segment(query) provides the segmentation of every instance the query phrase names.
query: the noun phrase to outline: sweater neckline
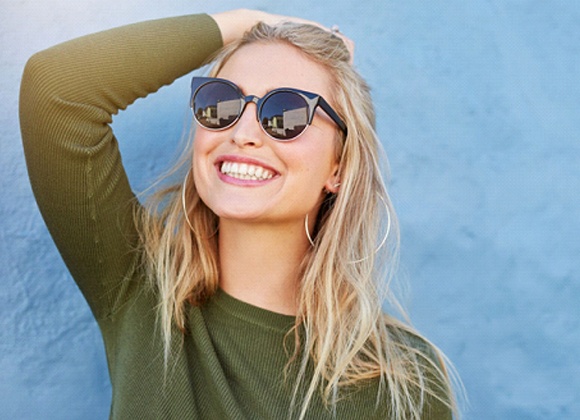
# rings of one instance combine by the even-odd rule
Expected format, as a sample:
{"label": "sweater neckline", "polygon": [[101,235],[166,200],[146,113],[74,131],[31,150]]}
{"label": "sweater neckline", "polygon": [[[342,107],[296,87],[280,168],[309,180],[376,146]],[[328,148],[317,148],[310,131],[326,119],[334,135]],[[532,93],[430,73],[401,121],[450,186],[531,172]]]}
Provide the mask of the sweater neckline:
{"label": "sweater neckline", "polygon": [[262,308],[256,306],[240,300],[228,294],[220,288],[219,288],[209,301],[207,305],[214,306],[221,311],[239,319],[244,322],[253,324],[262,327],[276,330],[280,332],[286,333],[295,325],[295,316],[282,314]]}

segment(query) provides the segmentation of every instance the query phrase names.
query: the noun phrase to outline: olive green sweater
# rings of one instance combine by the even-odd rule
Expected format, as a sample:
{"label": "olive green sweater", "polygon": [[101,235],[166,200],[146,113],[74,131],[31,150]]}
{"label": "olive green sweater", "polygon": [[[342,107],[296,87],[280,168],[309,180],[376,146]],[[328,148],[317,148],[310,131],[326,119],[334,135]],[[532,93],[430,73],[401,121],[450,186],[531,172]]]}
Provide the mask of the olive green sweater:
{"label": "olive green sweater", "polygon": [[[187,307],[187,332],[175,334],[174,352],[165,371],[162,341],[156,323],[155,309],[158,299],[147,285],[137,263],[138,238],[133,221],[134,206],[138,205],[129,185],[111,126],[112,114],[197,68],[223,44],[216,23],[208,15],[195,15],[146,22],[107,31],[70,41],[34,55],[27,64],[22,81],[20,109],[21,127],[29,173],[37,202],[51,234],[71,273],[89,304],[103,334],[112,386],[111,419],[285,419],[288,415],[292,392],[292,377],[284,380],[283,371],[288,359],[283,343],[285,334],[293,324],[292,318],[246,304],[220,291],[204,307]],[[340,419],[361,419],[386,418],[388,413],[387,397],[376,404],[378,383],[369,383],[352,391],[337,404],[334,416]],[[307,419],[333,419],[333,413],[317,396],[311,404]],[[451,417],[449,411],[437,402],[427,401],[424,418],[447,419]]]}

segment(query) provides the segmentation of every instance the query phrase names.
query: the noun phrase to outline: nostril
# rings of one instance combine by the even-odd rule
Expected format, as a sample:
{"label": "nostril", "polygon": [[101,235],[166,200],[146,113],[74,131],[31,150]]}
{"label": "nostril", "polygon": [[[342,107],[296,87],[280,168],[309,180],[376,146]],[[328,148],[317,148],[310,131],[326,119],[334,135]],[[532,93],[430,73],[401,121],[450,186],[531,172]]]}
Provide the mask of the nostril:
{"label": "nostril", "polygon": [[237,135],[234,135],[231,140],[232,143],[237,145],[241,147],[255,147],[258,145],[257,144],[254,140],[250,139],[244,139]]}

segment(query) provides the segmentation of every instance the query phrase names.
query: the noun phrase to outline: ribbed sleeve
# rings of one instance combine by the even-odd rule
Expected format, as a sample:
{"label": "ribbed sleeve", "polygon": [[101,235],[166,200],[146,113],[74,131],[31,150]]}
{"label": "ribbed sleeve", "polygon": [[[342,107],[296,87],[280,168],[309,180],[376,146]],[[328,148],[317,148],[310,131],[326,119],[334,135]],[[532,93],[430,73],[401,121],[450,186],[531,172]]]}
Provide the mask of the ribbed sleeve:
{"label": "ribbed sleeve", "polygon": [[133,221],[135,201],[122,165],[117,143],[110,126],[113,114],[196,68],[222,45],[219,29],[211,17],[203,14],[144,22],[106,31],[69,41],[34,55],[26,65],[21,85],[20,112],[21,129],[29,175],[38,205],[53,238],[70,271],[87,299],[97,319],[107,316],[126,301],[134,286],[128,278],[135,265],[136,232]]}

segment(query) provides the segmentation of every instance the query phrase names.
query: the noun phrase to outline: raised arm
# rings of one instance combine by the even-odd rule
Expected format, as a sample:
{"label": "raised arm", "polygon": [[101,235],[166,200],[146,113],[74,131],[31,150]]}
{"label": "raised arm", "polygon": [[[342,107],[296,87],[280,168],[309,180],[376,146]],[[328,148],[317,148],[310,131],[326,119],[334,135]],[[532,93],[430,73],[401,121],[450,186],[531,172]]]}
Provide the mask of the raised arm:
{"label": "raised arm", "polygon": [[128,183],[110,124],[115,113],[197,67],[222,45],[221,33],[214,20],[206,14],[150,21],[109,30],[70,41],[36,54],[27,63],[21,84],[20,113],[22,135],[30,179],[40,209],[52,236],[69,269],[88,301],[97,319],[106,316],[121,305],[133,286],[124,280],[135,264],[136,231],[133,222],[133,207],[137,205]]}
{"label": "raised arm", "polygon": [[111,128],[112,116],[138,99],[146,96],[198,67],[223,44],[235,40],[258,21],[274,24],[286,19],[314,24],[314,22],[256,11],[241,9],[212,15],[196,15],[156,20],[126,26],[75,39],[35,54],[26,65],[21,85],[20,114],[22,135],[30,179],[39,207],[52,236],[69,269],[88,301],[97,318],[107,316],[122,304],[134,285],[126,280],[135,266],[137,235],[133,221],[134,206],[138,205],[131,190],[121,162],[116,140]]}

